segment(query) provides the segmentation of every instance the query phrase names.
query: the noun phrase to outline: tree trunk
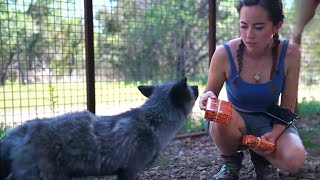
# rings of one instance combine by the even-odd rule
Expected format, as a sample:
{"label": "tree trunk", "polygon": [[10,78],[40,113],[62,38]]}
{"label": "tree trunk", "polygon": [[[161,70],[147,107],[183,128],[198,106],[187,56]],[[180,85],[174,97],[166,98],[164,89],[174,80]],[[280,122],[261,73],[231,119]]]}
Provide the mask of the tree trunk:
{"label": "tree trunk", "polygon": [[14,54],[15,53],[11,52],[10,53],[9,59],[2,72],[0,75],[0,85],[5,85],[5,81],[7,76],[7,72],[9,67],[13,60]]}

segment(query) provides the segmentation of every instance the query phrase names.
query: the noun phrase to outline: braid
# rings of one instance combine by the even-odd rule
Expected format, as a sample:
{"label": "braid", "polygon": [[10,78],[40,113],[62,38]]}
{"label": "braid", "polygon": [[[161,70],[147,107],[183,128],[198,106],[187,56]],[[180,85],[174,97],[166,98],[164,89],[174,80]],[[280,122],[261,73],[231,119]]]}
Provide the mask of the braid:
{"label": "braid", "polygon": [[270,76],[270,79],[271,81],[274,75],[274,73],[278,73],[279,70],[278,69],[277,63],[278,55],[278,49],[280,42],[278,33],[275,33],[273,36],[274,44],[273,42],[272,53],[272,68]]}
{"label": "braid", "polygon": [[237,54],[238,64],[239,68],[238,73],[239,74],[241,73],[243,64],[243,57],[245,46],[244,42],[243,42],[241,38],[241,43],[239,45],[239,49],[238,47]]}
{"label": "braid", "polygon": [[240,42],[239,47],[237,51],[237,56],[239,69],[236,77],[233,81],[233,84],[236,88],[237,84],[237,79],[240,74],[242,70],[243,62],[243,57],[245,46],[244,42],[243,42],[241,38],[241,44]]}
{"label": "braid", "polygon": [[277,33],[276,32],[273,36],[274,44],[273,42],[272,53],[272,67],[270,75],[271,89],[272,93],[275,93],[276,89],[274,85],[273,85],[271,81],[272,81],[273,78],[275,73],[277,73],[278,75],[279,71],[277,62],[278,56],[278,49],[280,42],[279,38],[279,34]]}

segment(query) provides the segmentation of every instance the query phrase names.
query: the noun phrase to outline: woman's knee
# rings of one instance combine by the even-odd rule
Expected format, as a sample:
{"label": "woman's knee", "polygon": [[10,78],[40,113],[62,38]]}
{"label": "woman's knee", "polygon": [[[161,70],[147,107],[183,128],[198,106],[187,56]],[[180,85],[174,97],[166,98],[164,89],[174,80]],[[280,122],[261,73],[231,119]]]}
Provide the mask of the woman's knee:
{"label": "woman's knee", "polygon": [[234,111],[232,115],[231,120],[229,124],[225,124],[216,122],[210,122],[209,130],[211,131],[211,135],[213,133],[223,134],[227,134],[231,133],[232,134],[236,133],[236,134],[240,133],[243,134],[245,130],[245,125],[244,121],[239,114],[235,111]]}
{"label": "woman's knee", "polygon": [[279,162],[282,164],[280,169],[284,171],[292,173],[293,172],[295,172],[302,167],[303,167],[304,164],[306,159],[306,153],[304,148],[294,148],[289,151],[283,152],[281,156],[280,158],[279,156]]}
{"label": "woman's knee", "polygon": [[211,122],[209,128],[210,135],[215,137],[218,138],[222,138],[224,141],[230,139],[240,139],[240,138],[243,134],[240,129],[239,127],[232,125],[228,125],[222,124],[215,122]]}
{"label": "woman's knee", "polygon": [[280,169],[287,172],[294,172],[296,171],[304,165],[306,158],[306,152],[301,139],[298,134],[292,133],[284,133],[278,140],[276,145],[277,149],[276,152],[275,157],[273,157],[279,166]]}

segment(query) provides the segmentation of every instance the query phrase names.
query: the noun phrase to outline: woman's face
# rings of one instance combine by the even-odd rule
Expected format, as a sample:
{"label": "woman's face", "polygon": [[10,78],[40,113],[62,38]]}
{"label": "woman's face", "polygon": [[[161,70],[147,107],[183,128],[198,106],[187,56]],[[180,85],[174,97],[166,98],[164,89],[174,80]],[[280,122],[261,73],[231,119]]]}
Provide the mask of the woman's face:
{"label": "woman's face", "polygon": [[240,12],[240,31],[241,37],[243,41],[248,49],[249,50],[259,49],[263,49],[267,47],[272,41],[272,35],[278,31],[281,26],[281,22],[278,26],[274,26],[272,22],[269,18],[268,13],[264,8],[258,5],[253,5],[255,6],[243,6]]}

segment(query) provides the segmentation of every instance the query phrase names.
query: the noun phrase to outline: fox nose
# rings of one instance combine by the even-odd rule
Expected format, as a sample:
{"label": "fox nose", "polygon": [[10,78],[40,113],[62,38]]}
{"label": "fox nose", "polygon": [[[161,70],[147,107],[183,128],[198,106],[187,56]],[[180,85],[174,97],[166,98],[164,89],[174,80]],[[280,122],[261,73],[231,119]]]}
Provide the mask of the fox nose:
{"label": "fox nose", "polygon": [[198,88],[198,86],[191,86],[194,93],[195,97],[198,97],[199,93]]}

